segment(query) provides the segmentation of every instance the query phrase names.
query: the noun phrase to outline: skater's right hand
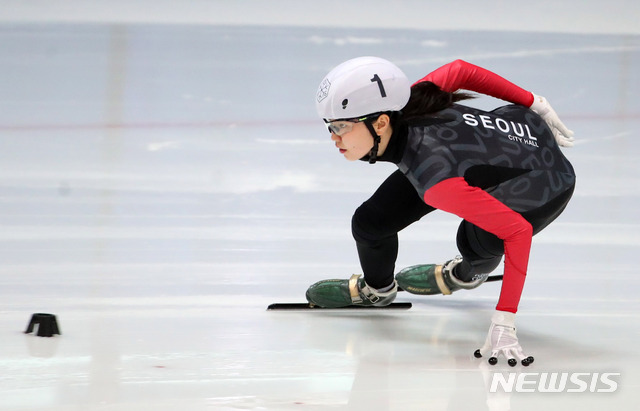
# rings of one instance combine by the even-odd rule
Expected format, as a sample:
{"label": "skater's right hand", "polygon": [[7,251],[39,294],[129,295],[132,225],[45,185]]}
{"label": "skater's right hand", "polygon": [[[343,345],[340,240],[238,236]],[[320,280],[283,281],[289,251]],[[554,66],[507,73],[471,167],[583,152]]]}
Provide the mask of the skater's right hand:
{"label": "skater's right hand", "polygon": [[533,93],[534,101],[530,107],[530,109],[540,115],[550,128],[558,144],[563,147],[572,147],[574,144],[574,132],[568,129],[560,119],[545,97],[539,96]]}
{"label": "skater's right hand", "polygon": [[516,335],[515,320],[515,314],[503,311],[495,311],[492,317],[492,322],[487,337],[483,346],[474,353],[476,358],[480,358],[484,355],[490,354],[489,364],[493,365],[497,364],[499,355],[501,354],[508,359],[508,364],[515,367],[518,359],[525,367],[533,362],[534,358],[530,356],[525,356]]}

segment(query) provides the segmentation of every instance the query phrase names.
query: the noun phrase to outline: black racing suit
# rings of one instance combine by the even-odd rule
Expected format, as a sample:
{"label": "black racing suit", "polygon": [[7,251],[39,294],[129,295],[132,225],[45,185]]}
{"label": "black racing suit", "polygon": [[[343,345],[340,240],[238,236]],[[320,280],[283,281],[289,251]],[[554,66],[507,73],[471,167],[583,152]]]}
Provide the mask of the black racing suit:
{"label": "black racing suit", "polygon": [[[571,165],[561,152],[550,130],[539,116],[523,106],[509,105],[487,112],[459,105],[454,106],[426,118],[408,123],[400,122],[396,127],[386,150],[379,160],[393,162],[400,168],[388,177],[371,197],[356,210],[352,220],[352,230],[366,282],[374,288],[383,288],[391,284],[393,280],[398,249],[398,232],[437,208],[429,203],[446,206],[440,207],[464,217],[468,216],[478,224],[463,220],[458,228],[457,245],[464,262],[453,271],[459,279],[469,282],[475,275],[489,273],[496,268],[505,252],[505,238],[510,241],[509,236],[496,229],[493,233],[479,227],[489,220],[487,227],[500,227],[500,212],[491,213],[494,205],[507,207],[524,218],[531,226],[534,235],[554,220],[563,211],[572,195],[575,184],[575,174]],[[469,197],[456,197],[456,192],[449,193],[438,189],[448,182],[456,183],[454,192],[460,184],[466,185],[490,200],[480,217],[472,205],[458,203]],[[504,310],[514,312],[520,297],[530,244],[512,246],[512,255],[527,254],[520,279],[504,293],[518,294],[503,301]],[[438,195],[429,197],[430,192]]]}

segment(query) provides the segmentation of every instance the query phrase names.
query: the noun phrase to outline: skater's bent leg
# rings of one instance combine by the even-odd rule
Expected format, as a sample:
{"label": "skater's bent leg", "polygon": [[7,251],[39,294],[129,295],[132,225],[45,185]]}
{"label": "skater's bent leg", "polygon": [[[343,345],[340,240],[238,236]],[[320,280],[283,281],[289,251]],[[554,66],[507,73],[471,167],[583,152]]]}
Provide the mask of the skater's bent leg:
{"label": "skater's bent leg", "polygon": [[[394,275],[395,263],[397,256],[398,246],[397,235],[376,241],[369,241],[361,237],[355,240],[362,270],[365,274],[365,280],[368,285],[376,289],[383,290],[392,284]],[[357,236],[354,231],[354,238]]]}
{"label": "skater's bent leg", "polygon": [[400,171],[396,171],[386,179],[374,194],[357,209],[352,219],[352,230],[365,280],[368,285],[377,289],[383,289],[393,284],[394,278],[395,263],[398,251],[398,238],[397,233],[426,214],[435,209],[424,203],[412,185]]}
{"label": "skater's bent leg", "polygon": [[[459,227],[457,235],[457,242],[458,248],[463,258],[463,262],[454,268],[454,276],[463,281],[472,281],[476,275],[487,274],[496,269],[504,254],[504,242],[494,235],[464,220]],[[523,217],[532,225],[534,234],[538,233],[558,217],[565,208],[573,193],[574,185],[545,204],[535,209],[522,213]]]}
{"label": "skater's bent leg", "polygon": [[464,220],[459,227],[457,235],[457,245],[463,259],[462,263],[458,264],[454,269],[453,273],[455,277],[462,281],[467,282],[472,281],[480,275],[489,273],[495,270],[498,266],[504,254],[504,248],[503,241],[496,236]]}

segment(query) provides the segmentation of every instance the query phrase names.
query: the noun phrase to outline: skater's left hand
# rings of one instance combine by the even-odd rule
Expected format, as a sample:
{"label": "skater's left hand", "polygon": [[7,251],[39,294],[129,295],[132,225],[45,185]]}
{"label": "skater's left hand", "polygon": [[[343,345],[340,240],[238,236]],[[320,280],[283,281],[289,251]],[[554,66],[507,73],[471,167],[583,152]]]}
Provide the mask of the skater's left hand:
{"label": "skater's left hand", "polygon": [[501,354],[508,359],[508,364],[515,367],[518,359],[525,367],[533,362],[534,358],[530,356],[525,356],[516,335],[515,320],[515,314],[510,312],[500,311],[495,311],[492,317],[492,323],[485,341],[484,345],[474,353],[476,358],[480,358],[484,355],[490,354],[489,364],[493,365],[497,364],[499,355]]}
{"label": "skater's left hand", "polygon": [[574,144],[574,132],[568,129],[560,119],[545,97],[539,96],[533,93],[534,101],[530,107],[530,109],[540,115],[550,128],[558,144],[563,147],[572,147]]}

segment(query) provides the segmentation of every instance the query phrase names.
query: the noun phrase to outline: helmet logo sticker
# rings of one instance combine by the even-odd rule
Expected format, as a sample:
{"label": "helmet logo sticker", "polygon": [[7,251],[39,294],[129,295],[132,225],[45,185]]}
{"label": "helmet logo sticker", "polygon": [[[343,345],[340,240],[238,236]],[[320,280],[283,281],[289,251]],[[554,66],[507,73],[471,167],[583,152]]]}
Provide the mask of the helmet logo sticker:
{"label": "helmet logo sticker", "polygon": [[347,106],[349,101],[347,100],[349,99],[344,99],[342,102],[342,109],[346,109]]}
{"label": "helmet logo sticker", "polygon": [[328,95],[331,84],[329,80],[326,77],[323,82],[321,84],[318,91],[317,96],[317,101],[318,103],[325,99]]}

